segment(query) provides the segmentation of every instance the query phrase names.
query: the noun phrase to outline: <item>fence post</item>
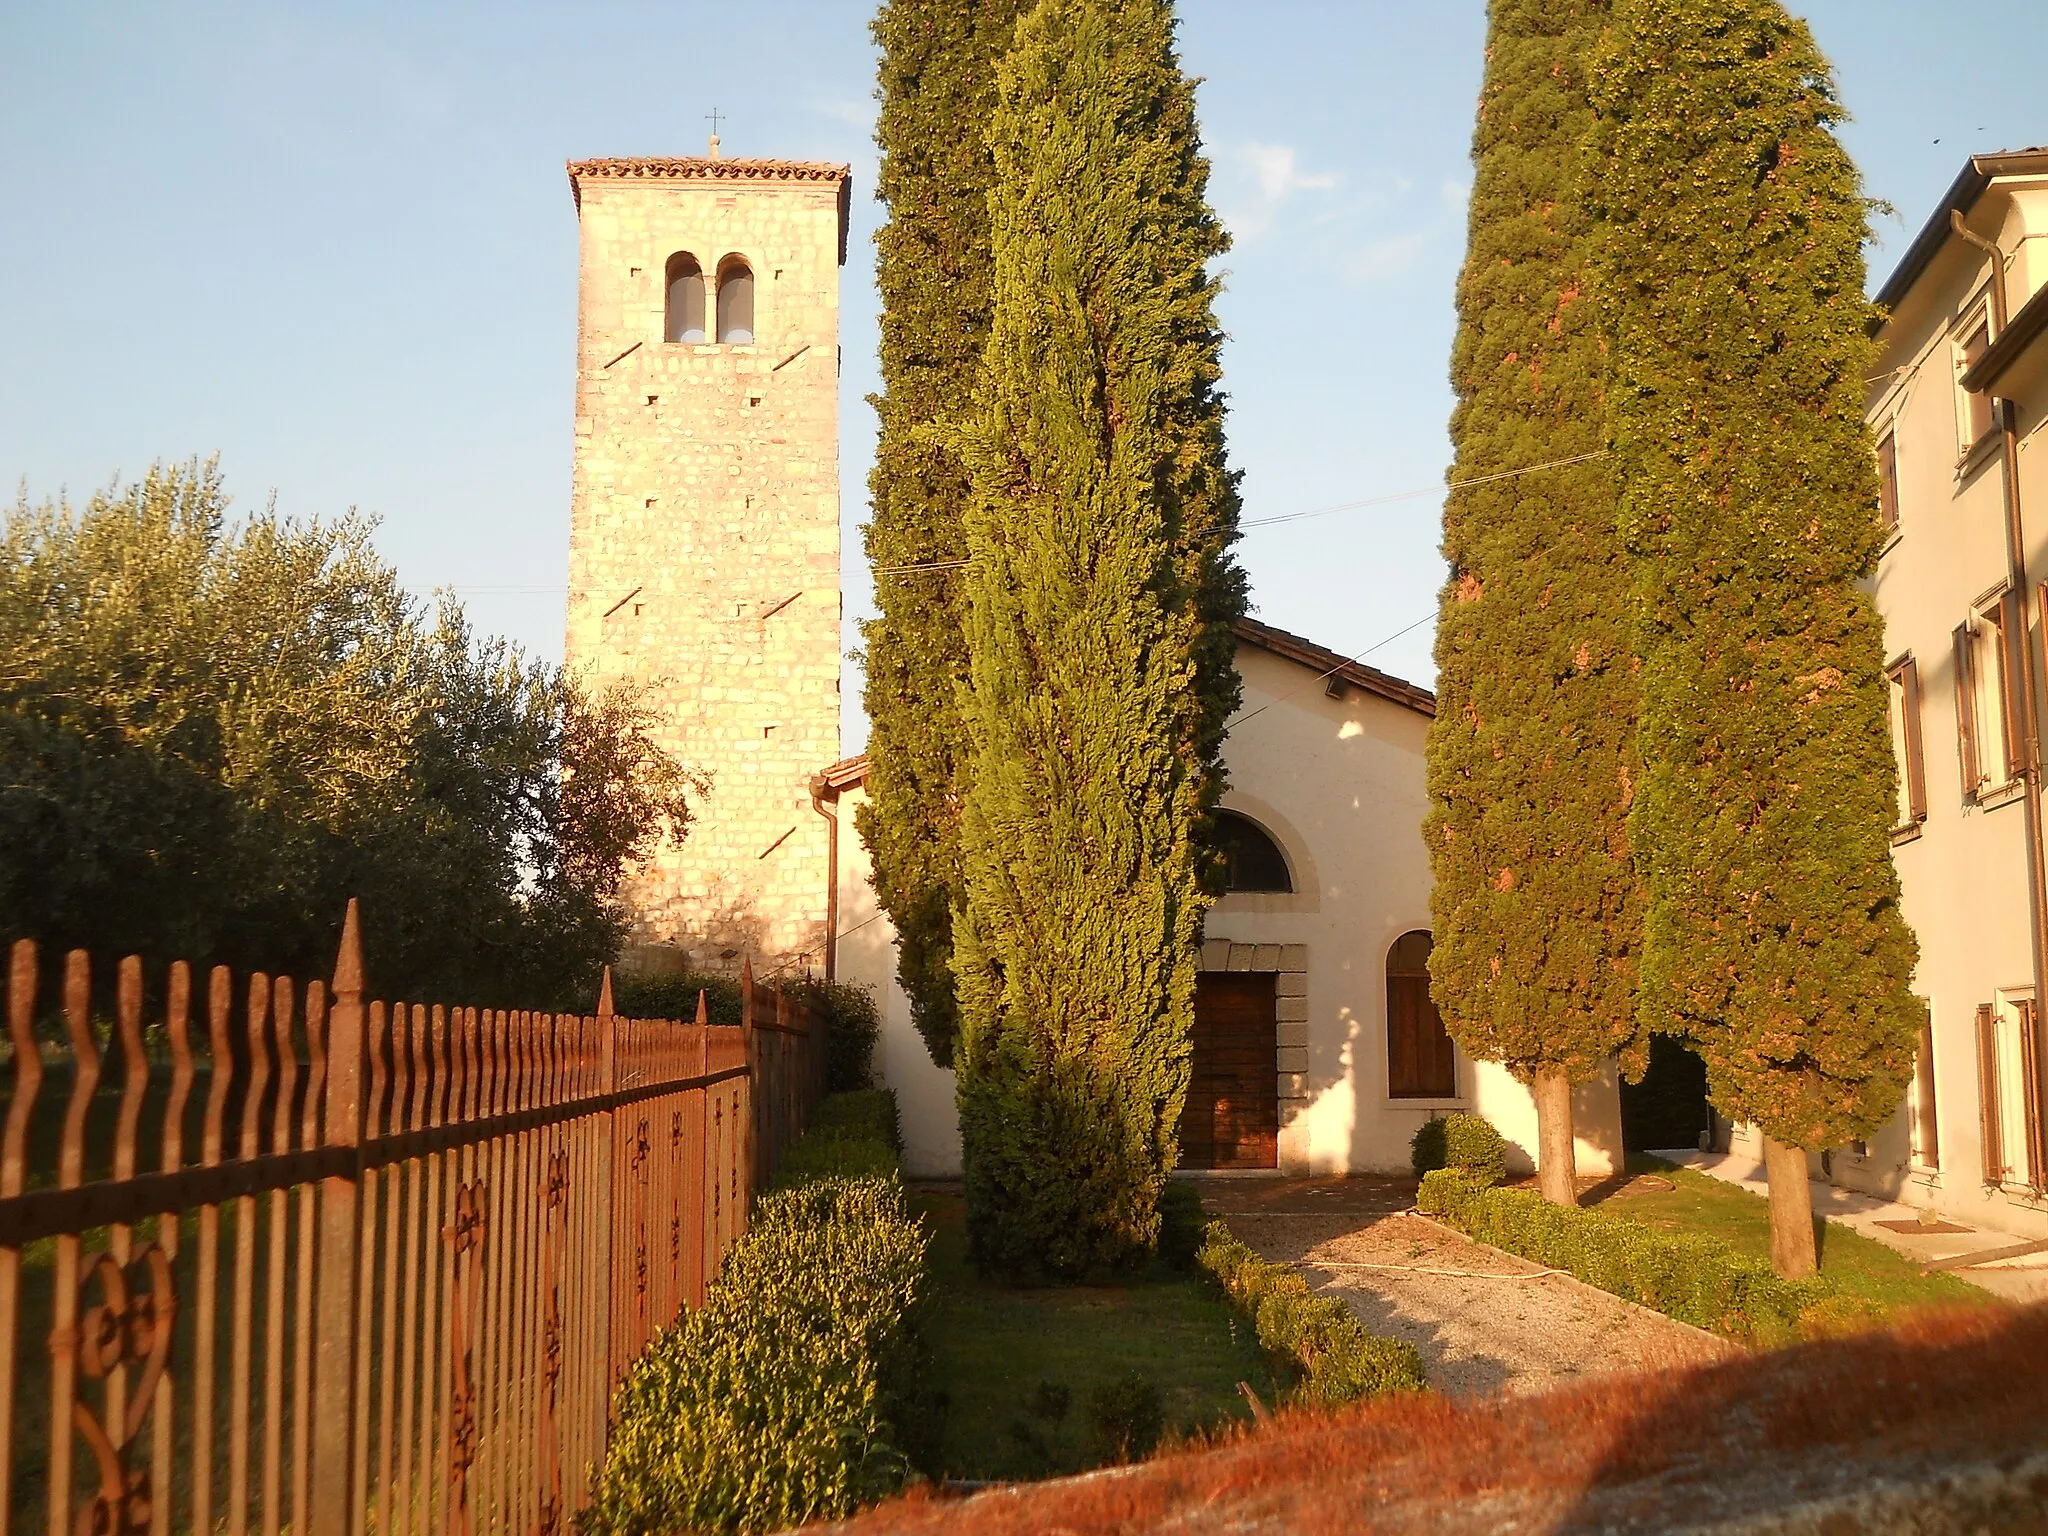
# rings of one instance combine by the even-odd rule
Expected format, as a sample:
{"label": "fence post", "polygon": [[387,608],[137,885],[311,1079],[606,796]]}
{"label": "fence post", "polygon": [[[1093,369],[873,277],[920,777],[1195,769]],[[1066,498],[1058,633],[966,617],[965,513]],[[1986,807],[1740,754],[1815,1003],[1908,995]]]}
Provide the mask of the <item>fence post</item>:
{"label": "fence post", "polygon": [[318,1295],[313,1401],[314,1425],[309,1527],[315,1536],[348,1536],[359,1527],[353,1505],[354,1438],[360,1433],[353,1393],[355,1373],[361,1155],[364,1110],[362,1084],[365,1049],[362,958],[358,901],[349,899],[333,981],[333,1004],[328,1013],[328,1057],[322,1137],[324,1146],[354,1151],[348,1171],[323,1178],[320,1190],[321,1219],[316,1280]]}
{"label": "fence post", "polygon": [[608,1099],[617,1089],[616,1034],[611,967],[604,967],[596,1014],[599,1090],[607,1099],[597,1118],[597,1197],[602,1218],[598,1223],[598,1272],[605,1277],[601,1299],[605,1397],[608,1402],[626,1362],[621,1359],[617,1337],[620,1279],[615,1263],[615,1230],[621,1218],[620,1202],[613,1176],[615,1117]]}
{"label": "fence post", "polygon": [[[750,1199],[757,1188],[755,1180],[761,1166],[760,1145],[762,1130],[762,1104],[755,990],[751,956],[744,958],[741,984],[743,1057],[747,1070],[743,1083],[746,1100],[747,1137],[745,1143],[746,1166],[743,1171],[742,1183]],[[735,1216],[735,1233],[739,1230],[736,1211]]]}

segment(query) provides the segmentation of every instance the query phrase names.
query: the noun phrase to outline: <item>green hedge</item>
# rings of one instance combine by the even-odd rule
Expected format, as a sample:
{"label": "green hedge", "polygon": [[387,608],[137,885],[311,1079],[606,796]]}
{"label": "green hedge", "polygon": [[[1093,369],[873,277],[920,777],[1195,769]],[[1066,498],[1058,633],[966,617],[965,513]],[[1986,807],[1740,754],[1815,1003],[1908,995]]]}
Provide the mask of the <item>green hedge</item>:
{"label": "green hedge", "polygon": [[1789,1281],[1713,1239],[1668,1233],[1607,1212],[1553,1205],[1532,1191],[1483,1187],[1469,1176],[1449,1168],[1424,1176],[1416,1206],[1479,1240],[1530,1259],[1679,1320],[1741,1342],[1768,1347],[1835,1329],[1857,1304],[1822,1277]]}
{"label": "green hedge", "polygon": [[1408,1342],[1372,1335],[1339,1299],[1315,1294],[1302,1274],[1288,1266],[1270,1263],[1232,1236],[1222,1222],[1211,1222],[1197,1260],[1219,1282],[1235,1304],[1254,1324],[1260,1345],[1300,1374],[1292,1395],[1295,1402],[1331,1405],[1390,1391],[1421,1391],[1427,1385],[1418,1351]]}
{"label": "green hedge", "polygon": [[772,1182],[780,1189],[828,1177],[891,1176],[898,1172],[901,1147],[894,1093],[879,1088],[828,1095],[818,1106],[804,1136],[786,1150]]}
{"label": "green hedge", "polygon": [[585,1531],[637,1536],[676,1531],[764,1531],[847,1514],[899,1490],[931,1452],[935,1427],[923,1335],[927,1234],[907,1210],[896,1166],[894,1103],[885,1092],[828,1097],[811,1131],[786,1153],[780,1176],[787,1187],[763,1196],[700,1307],[658,1338],[631,1369],[614,1402],[615,1427],[593,1505],[579,1521]]}
{"label": "green hedge", "polygon": [[1497,1130],[1485,1118],[1457,1111],[1448,1116],[1431,1118],[1417,1131],[1411,1143],[1411,1163],[1418,1179],[1435,1170],[1449,1168],[1464,1170],[1483,1185],[1498,1184],[1506,1176],[1507,1146]]}

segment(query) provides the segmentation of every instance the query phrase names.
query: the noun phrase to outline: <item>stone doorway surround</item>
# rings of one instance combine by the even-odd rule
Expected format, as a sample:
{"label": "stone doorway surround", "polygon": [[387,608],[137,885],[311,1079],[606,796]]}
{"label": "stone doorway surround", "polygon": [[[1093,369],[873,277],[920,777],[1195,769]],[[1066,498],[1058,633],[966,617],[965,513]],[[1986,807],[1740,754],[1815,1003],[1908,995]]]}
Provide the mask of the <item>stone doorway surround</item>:
{"label": "stone doorway surround", "polygon": [[1276,978],[1276,1069],[1281,1169],[1288,1168],[1286,1133],[1290,1122],[1308,1105],[1308,946],[1304,944],[1242,944],[1223,938],[1206,938],[1202,946],[1198,969],[1205,972],[1272,972]]}

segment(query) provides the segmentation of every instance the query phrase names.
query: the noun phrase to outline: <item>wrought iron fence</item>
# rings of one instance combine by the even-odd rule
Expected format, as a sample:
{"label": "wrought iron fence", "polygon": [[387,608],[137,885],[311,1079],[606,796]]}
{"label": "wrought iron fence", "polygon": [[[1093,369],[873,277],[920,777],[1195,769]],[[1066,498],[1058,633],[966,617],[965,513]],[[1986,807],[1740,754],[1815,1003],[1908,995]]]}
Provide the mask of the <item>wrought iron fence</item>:
{"label": "wrought iron fence", "polygon": [[655,1021],[614,1017],[609,978],[593,1016],[366,1001],[357,910],[351,902],[332,987],[213,969],[201,1000],[185,963],[173,965],[148,1006],[140,961],[120,963],[106,1056],[120,1059],[117,1092],[96,1025],[89,956],[67,955],[60,996],[65,1043],[46,1054],[37,1040],[39,954],[28,940],[13,946],[7,1003],[13,1077],[0,1150],[0,1441],[0,1530],[53,1533],[565,1531],[603,1451],[612,1389],[652,1336],[694,1303],[746,1220],[753,1193],[824,1092],[825,1020],[803,1000],[744,981],[741,1026]]}

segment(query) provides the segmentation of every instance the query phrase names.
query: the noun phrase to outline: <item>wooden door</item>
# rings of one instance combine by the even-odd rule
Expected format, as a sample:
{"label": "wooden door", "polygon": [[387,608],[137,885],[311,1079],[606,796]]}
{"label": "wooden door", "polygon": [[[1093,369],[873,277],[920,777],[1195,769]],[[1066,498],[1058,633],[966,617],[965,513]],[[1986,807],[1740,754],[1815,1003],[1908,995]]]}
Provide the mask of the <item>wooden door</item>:
{"label": "wooden door", "polygon": [[1180,1167],[1197,1169],[1276,1168],[1278,1131],[1276,981],[1274,973],[1203,973],[1198,975],[1193,1024],[1191,1081],[1179,1128]]}

